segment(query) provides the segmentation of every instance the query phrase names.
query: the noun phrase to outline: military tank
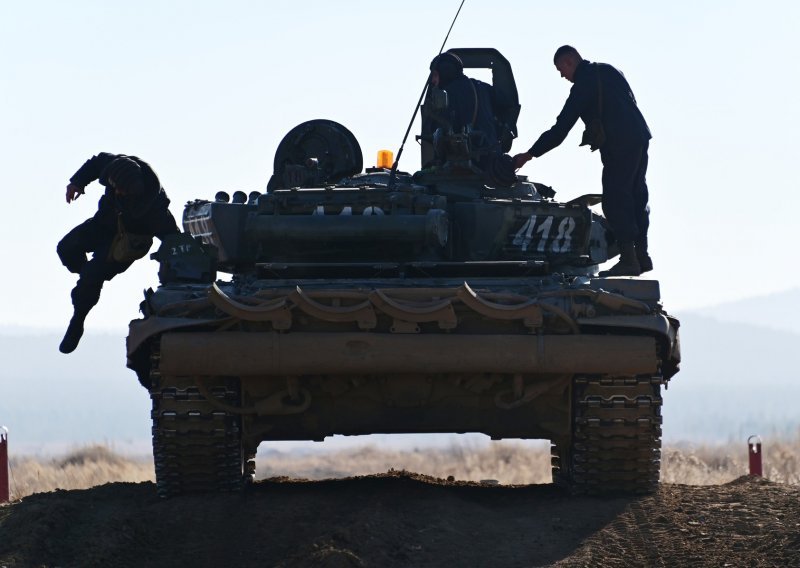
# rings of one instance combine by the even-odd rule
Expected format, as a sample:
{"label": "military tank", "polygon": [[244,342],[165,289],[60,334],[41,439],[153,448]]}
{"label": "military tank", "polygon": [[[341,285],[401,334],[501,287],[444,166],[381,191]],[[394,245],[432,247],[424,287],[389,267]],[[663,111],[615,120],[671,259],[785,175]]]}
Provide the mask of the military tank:
{"label": "military tank", "polygon": [[[598,265],[617,254],[606,219],[592,211],[597,194],[559,203],[551,187],[512,174],[511,179],[476,166],[483,158],[474,132],[447,130],[439,119],[447,106],[446,95],[431,89],[422,108],[422,169],[412,174],[391,168],[391,159],[364,170],[360,144],[346,127],[326,119],[302,123],[283,138],[276,153],[273,173],[265,192],[225,194],[187,203],[182,217],[185,233],[166,239],[153,257],[160,262],[160,287],[145,292],[141,318],[130,323],[128,363],[152,397],[153,449],[158,495],[239,490],[254,478],[258,444],[280,440],[321,440],[336,434],[482,432],[493,439],[518,438],[551,440],[553,481],[576,493],[650,492],[659,479],[662,389],[679,368],[678,321],[663,310],[658,281],[636,278],[599,278]],[[520,107],[510,65],[495,49],[458,49],[466,68],[490,68],[494,86],[512,103],[496,118],[504,149],[509,149]]]}

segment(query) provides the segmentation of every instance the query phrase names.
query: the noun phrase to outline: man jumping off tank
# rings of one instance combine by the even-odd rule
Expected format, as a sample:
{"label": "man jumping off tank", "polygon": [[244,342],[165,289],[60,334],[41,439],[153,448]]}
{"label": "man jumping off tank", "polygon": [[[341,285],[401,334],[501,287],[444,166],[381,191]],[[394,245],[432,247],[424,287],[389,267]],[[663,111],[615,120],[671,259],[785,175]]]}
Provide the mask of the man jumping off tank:
{"label": "man jumping off tank", "polygon": [[[83,194],[86,186],[96,179],[105,187],[105,194],[100,198],[96,214],[70,231],[58,244],[57,251],[61,261],[68,270],[80,276],[71,294],[74,312],[59,349],[63,353],[70,353],[75,350],[83,334],[85,317],[98,301],[103,284],[124,271],[136,260],[147,254],[154,236],[162,240],[165,236],[179,232],[176,222],[168,208],[170,202],[156,174],[148,164],[137,157],[103,152],[91,158],[71,177],[66,189],[66,200],[69,204]],[[86,259],[91,251],[92,259]]]}

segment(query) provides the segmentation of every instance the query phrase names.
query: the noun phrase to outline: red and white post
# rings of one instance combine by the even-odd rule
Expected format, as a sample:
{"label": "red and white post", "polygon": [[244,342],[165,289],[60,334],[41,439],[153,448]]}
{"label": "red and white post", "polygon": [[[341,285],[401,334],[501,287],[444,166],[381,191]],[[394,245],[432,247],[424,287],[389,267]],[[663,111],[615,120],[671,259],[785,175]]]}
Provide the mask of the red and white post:
{"label": "red and white post", "polygon": [[762,441],[759,435],[753,435],[748,438],[749,471],[749,475],[754,476],[761,477],[763,476],[762,463]]}
{"label": "red and white post", "polygon": [[8,451],[8,430],[4,425],[0,429],[0,503],[4,503],[10,501],[9,474]]}

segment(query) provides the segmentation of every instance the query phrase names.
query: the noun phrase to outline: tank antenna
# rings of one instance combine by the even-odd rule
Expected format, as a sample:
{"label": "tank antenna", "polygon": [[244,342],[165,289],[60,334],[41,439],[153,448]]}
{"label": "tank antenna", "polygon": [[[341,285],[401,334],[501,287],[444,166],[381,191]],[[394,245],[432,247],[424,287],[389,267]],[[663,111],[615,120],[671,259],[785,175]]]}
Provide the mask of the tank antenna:
{"label": "tank antenna", "polygon": [[[426,79],[423,89],[416,106],[402,142],[396,158],[392,166],[388,186],[390,189],[394,187],[396,182],[396,174],[399,162],[402,155],[405,143],[415,120],[418,111],[421,105],[428,88],[430,80],[430,72]],[[443,42],[437,57],[441,54],[457,19],[464,4],[465,0],[462,0],[460,5]]]}

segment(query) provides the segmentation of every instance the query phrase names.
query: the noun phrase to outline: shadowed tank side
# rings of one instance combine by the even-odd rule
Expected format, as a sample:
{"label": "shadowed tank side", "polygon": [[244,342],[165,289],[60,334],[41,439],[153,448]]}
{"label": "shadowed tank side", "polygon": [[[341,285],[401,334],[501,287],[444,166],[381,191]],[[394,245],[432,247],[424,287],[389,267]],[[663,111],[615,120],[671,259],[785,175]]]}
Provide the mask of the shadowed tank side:
{"label": "shadowed tank side", "polygon": [[[274,440],[321,440],[333,434],[482,432],[494,438],[541,438],[553,442],[553,480],[579,493],[648,492],[656,486],[660,467],[661,387],[677,372],[679,361],[678,321],[662,309],[658,281],[629,278],[597,278],[598,265],[617,253],[606,221],[590,209],[600,198],[590,194],[566,203],[555,201],[552,188],[503,171],[502,156],[486,156],[475,130],[454,131],[440,120],[448,96],[431,89],[422,114],[422,170],[413,174],[373,166],[362,173],[363,158],[355,137],[343,126],[328,120],[307,121],[294,129],[280,143],[267,191],[188,202],[182,219],[186,233],[167,240],[154,256],[160,261],[161,287],[145,294],[142,319],[131,322],[128,344],[129,365],[152,395],[154,456],[159,493],[165,497],[186,492],[239,489],[253,474],[257,445]],[[494,49],[455,50],[468,68],[491,68],[494,87],[511,103],[496,117],[499,142],[506,150],[515,134],[519,107],[510,64]]]}

